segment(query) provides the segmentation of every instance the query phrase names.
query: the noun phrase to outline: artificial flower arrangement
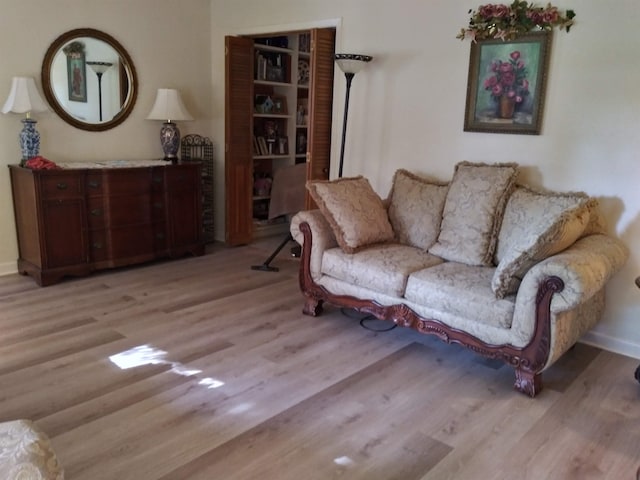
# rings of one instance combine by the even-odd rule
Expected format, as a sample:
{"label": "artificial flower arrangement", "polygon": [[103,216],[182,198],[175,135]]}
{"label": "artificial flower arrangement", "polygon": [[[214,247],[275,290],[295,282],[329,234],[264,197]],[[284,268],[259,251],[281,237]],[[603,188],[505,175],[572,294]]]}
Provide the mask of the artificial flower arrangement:
{"label": "artificial flower arrangement", "polygon": [[557,8],[548,3],[546,7],[538,7],[526,1],[515,0],[510,5],[500,4],[491,4],[481,5],[476,11],[468,10],[471,15],[468,27],[462,29],[456,37],[462,40],[469,38],[475,41],[495,38],[505,40],[513,40],[517,35],[537,30],[546,31],[551,30],[555,27],[568,32],[574,23],[575,11],[567,10],[563,15]]}

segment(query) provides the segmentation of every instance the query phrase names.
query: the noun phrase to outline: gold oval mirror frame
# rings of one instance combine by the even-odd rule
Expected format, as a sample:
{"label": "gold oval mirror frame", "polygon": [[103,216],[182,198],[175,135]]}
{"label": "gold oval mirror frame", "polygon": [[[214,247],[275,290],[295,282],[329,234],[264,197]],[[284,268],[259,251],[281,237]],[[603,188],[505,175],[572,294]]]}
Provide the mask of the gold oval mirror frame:
{"label": "gold oval mirror frame", "polygon": [[137,76],[132,60],[121,44],[111,36],[101,31],[89,28],[82,28],[69,31],[61,35],[50,45],[43,59],[41,75],[43,92],[52,109],[66,122],[79,129],[91,131],[106,131],[120,124],[130,115],[137,98]]}

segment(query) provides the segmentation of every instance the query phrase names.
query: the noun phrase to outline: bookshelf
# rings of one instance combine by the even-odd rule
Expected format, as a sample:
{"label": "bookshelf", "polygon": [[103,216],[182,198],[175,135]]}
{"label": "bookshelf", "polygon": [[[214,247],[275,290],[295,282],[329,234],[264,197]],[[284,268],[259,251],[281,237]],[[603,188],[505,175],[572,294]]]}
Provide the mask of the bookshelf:
{"label": "bookshelf", "polygon": [[[281,217],[269,218],[270,191],[277,168],[307,162],[307,178],[328,178],[333,84],[333,59],[335,31],[331,29],[313,29],[308,31],[279,33],[257,37],[227,37],[227,73],[225,117],[226,129],[225,179],[226,191],[226,240],[229,245],[249,244],[253,238],[284,232],[288,229],[288,218]],[[312,165],[313,158],[317,155],[319,163]],[[315,132],[316,144],[312,144],[312,137]],[[322,47],[314,51],[313,44]],[[249,138],[242,135],[249,131]],[[248,120],[246,114],[248,109],[250,113]]]}

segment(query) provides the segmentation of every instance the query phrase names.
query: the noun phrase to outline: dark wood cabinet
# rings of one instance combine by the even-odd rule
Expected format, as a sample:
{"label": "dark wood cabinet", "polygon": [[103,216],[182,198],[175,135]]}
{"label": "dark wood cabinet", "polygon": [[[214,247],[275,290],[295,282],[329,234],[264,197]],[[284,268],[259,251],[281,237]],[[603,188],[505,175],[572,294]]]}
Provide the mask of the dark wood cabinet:
{"label": "dark wood cabinet", "polygon": [[204,246],[201,215],[201,167],[200,163],[168,164],[160,163],[156,166],[113,168],[81,168],[54,170],[31,170],[17,166],[10,166],[14,208],[19,248],[18,270],[22,274],[31,275],[39,285],[49,285],[66,276],[86,275],[95,270],[135,264],[160,258],[204,254]]}

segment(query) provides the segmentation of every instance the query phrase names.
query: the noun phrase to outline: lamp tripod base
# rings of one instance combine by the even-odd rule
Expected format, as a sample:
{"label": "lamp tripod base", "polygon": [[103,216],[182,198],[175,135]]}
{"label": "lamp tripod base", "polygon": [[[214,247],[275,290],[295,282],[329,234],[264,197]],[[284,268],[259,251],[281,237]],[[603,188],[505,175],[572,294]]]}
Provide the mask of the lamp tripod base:
{"label": "lamp tripod base", "polygon": [[270,256],[260,265],[255,265],[251,266],[251,269],[254,270],[272,272],[278,272],[280,268],[270,266],[270,264],[273,260],[280,252],[285,246],[289,242],[294,240],[292,236],[289,232],[285,239],[278,246]]}

